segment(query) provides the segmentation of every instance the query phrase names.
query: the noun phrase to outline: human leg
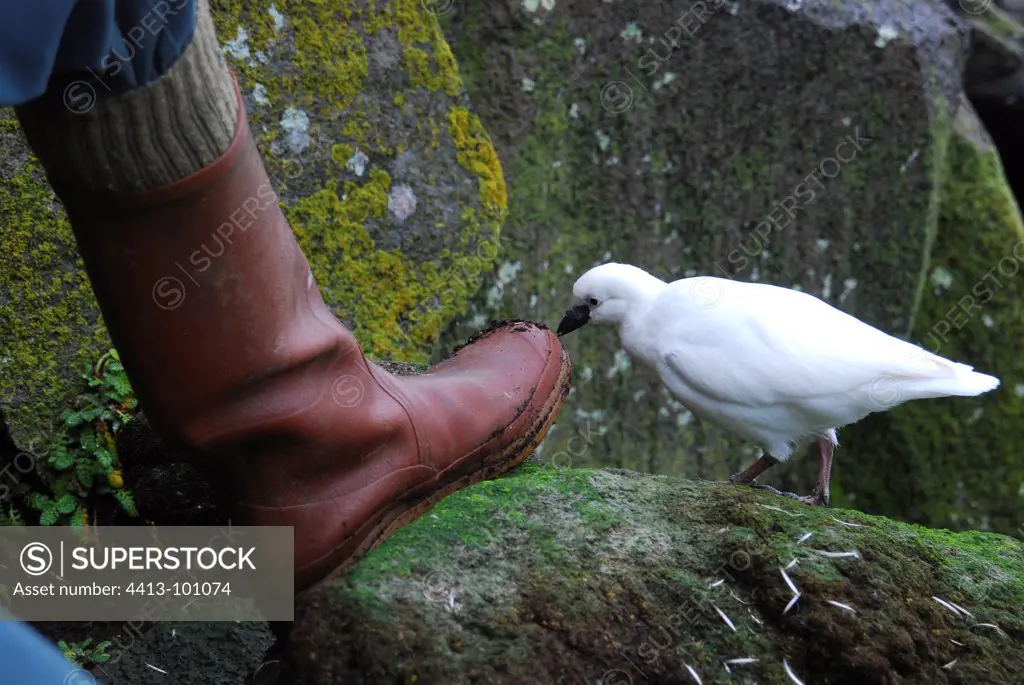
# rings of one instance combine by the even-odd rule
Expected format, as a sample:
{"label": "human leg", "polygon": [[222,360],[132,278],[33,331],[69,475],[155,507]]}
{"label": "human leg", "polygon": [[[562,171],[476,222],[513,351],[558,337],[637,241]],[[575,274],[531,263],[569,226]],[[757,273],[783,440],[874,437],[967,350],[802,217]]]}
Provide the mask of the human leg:
{"label": "human leg", "polygon": [[[223,62],[205,3],[200,1],[195,35],[177,62],[162,77],[143,87],[101,99],[87,112],[68,111],[55,90],[17,110],[27,136],[66,209],[107,326],[150,422],[165,438],[228,475],[238,523],[296,527],[296,582],[301,588],[352,562],[447,493],[502,472],[523,460],[546,433],[569,388],[569,360],[551,332],[528,323],[510,324],[486,333],[422,376],[397,378],[365,359],[356,339],[329,311],[280,208],[247,124],[240,97]],[[216,241],[218,251],[201,250]]]}

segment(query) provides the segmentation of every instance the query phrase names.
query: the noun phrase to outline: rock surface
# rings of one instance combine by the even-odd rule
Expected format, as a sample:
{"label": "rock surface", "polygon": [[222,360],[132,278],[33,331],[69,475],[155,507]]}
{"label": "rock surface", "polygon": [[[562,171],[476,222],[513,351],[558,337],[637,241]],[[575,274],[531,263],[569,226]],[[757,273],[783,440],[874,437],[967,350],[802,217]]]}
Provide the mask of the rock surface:
{"label": "rock surface", "polygon": [[[1024,501],[1015,491],[1024,481],[1024,466],[1008,445],[1017,442],[1020,399],[1013,389],[1023,381],[1015,349],[1024,330],[1016,281],[1005,283],[984,306],[957,318],[959,301],[1020,240],[1020,214],[1009,193],[998,158],[986,145],[965,144],[952,126],[957,117],[975,120],[962,108],[961,75],[970,45],[967,21],[941,2],[727,2],[611,3],[590,0],[576,3],[538,2],[459,5],[445,16],[445,27],[474,103],[496,141],[514,198],[504,230],[501,260],[457,338],[489,316],[524,315],[555,325],[571,300],[571,283],[589,267],[608,260],[633,262],[668,280],[702,273],[802,288],[886,331],[934,349],[927,333],[954,317],[941,352],[1001,377],[1004,387],[987,397],[958,400],[957,416],[984,413],[993,472],[960,485],[961,474],[975,468],[978,440],[961,440],[943,418],[951,405],[935,401],[893,411],[894,422],[912,420],[930,442],[912,457],[933,472],[910,485],[891,481],[892,466],[911,437],[898,434],[890,444],[864,439],[865,429],[843,430],[834,475],[834,502],[941,526],[988,525],[1007,532],[1024,519]],[[612,331],[584,329],[563,339],[575,362],[574,391],[541,454],[561,464],[618,466],[662,473],[723,478],[754,460],[754,450],[697,421],[645,370],[633,368]],[[798,491],[810,488],[814,459],[799,455],[767,480]],[[971,208],[956,204],[971,196]],[[953,502],[949,515],[937,509]]]}
{"label": "rock surface", "polygon": [[299,599],[285,684],[415,683],[419,685],[598,683],[791,683],[786,666],[804,683],[863,685],[897,683],[1018,683],[1024,661],[1024,544],[1000,535],[932,530],[848,511],[812,508],[753,489],[622,471],[560,469],[529,462],[511,475],[455,493],[369,554],[347,577],[332,577]]}
{"label": "rock surface", "polygon": [[[479,273],[491,264],[507,198],[501,169],[487,134],[472,114],[448,45],[439,31],[435,15],[418,0],[299,2],[280,10],[269,0],[242,3],[216,0],[212,4],[220,39],[243,90],[251,125],[287,215],[309,259],[324,296],[342,320],[352,326],[368,354],[424,360],[439,332],[479,286]],[[76,389],[81,369],[104,355],[110,345],[65,217],[21,135],[10,111],[0,111],[0,370],[0,405],[18,445],[47,443],[50,423]]]}

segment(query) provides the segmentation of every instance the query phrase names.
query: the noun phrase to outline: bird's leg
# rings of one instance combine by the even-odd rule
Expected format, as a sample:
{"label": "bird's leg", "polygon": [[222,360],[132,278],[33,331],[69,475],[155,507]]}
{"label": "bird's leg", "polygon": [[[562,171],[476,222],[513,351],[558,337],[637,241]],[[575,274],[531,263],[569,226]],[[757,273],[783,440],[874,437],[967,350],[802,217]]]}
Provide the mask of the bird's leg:
{"label": "bird's leg", "polygon": [[779,463],[779,460],[766,453],[759,460],[743,471],[732,476],[729,479],[731,483],[747,485],[750,487],[766,490],[776,495],[793,499],[807,503],[809,503],[809,498],[792,493],[781,491],[769,485],[758,484],[754,482],[756,478],[772,467]]}
{"label": "bird's leg", "polygon": [[828,506],[830,497],[830,478],[834,444],[829,438],[820,438],[818,442],[819,450],[819,463],[817,481],[810,495],[799,499],[803,502],[814,505]]}
{"label": "bird's leg", "polygon": [[766,490],[776,495],[796,499],[800,499],[799,495],[783,492],[769,485],[759,484],[754,482],[756,478],[772,467],[779,463],[779,460],[766,453],[759,460],[743,471],[732,476],[729,479],[731,483],[748,485],[750,487]]}
{"label": "bird's leg", "polygon": [[730,482],[741,484],[752,484],[754,480],[766,471],[777,464],[778,460],[766,453],[753,464],[742,472],[735,474],[729,478]]}

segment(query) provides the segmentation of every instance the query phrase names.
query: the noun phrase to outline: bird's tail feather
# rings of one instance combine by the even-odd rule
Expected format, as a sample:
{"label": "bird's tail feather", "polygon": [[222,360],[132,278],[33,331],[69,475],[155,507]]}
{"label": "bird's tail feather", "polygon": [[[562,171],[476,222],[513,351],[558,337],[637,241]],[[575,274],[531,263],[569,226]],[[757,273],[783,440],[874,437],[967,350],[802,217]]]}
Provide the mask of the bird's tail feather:
{"label": "bird's tail feather", "polygon": [[952,374],[943,378],[924,378],[917,380],[914,384],[914,393],[921,398],[952,396],[976,396],[991,391],[1000,385],[1000,380],[995,377],[977,372],[967,365],[957,364]]}

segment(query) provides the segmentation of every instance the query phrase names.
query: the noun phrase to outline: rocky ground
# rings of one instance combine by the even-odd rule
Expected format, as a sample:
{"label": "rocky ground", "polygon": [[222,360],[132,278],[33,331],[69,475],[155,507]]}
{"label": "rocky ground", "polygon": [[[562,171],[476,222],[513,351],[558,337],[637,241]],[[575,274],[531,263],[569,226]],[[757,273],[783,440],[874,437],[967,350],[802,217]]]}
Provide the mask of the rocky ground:
{"label": "rocky ground", "polygon": [[[135,685],[180,682],[241,685],[267,659],[284,658],[263,668],[261,685],[320,685],[376,683],[458,684],[687,683],[690,668],[705,683],[790,683],[787,668],[807,684],[964,683],[1002,685],[1018,681],[1024,657],[1024,543],[997,534],[933,530],[847,510],[809,507],[761,490],[617,470],[562,469],[532,458],[510,475],[455,493],[365,557],[347,577],[331,577],[299,598],[287,654],[264,656],[273,641],[266,624],[156,624],[139,636],[117,627],[118,659],[93,671],[111,685]],[[203,485],[181,478],[178,494],[198,503]]]}
{"label": "rocky ground", "polygon": [[331,578],[299,600],[285,682],[306,685],[393,683],[445,684],[658,683],[793,683],[790,671],[804,683],[840,685],[982,683],[997,685],[1019,682],[1024,664],[1024,544],[995,534],[945,532],[908,525],[851,511],[813,508],[751,488],[612,470],[560,469],[529,462],[511,475],[455,494],[373,552],[348,576]]}
{"label": "rocky ground", "polygon": [[[104,664],[92,667],[90,672],[99,685],[165,685],[169,683],[197,685],[248,685],[252,676],[258,672],[266,652],[275,639],[265,623],[194,623],[159,623],[140,634],[125,626],[119,626],[110,636],[117,646],[110,651],[117,657]],[[85,681],[66,685],[95,685]]]}

